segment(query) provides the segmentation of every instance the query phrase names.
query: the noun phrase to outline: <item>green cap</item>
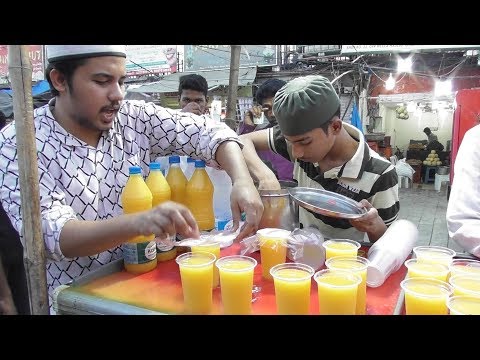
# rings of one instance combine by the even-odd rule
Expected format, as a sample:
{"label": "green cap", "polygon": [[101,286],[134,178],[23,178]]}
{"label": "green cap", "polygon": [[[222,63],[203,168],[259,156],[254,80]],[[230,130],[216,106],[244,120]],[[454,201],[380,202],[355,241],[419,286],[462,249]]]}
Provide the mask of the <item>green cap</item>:
{"label": "green cap", "polygon": [[274,98],[273,110],[281,130],[282,134],[289,136],[295,136],[303,134],[321,126],[332,118],[339,108],[340,102],[338,95],[329,80],[325,77],[317,75],[308,75],[310,76],[299,77],[292,80],[282,87],[276,94]]}

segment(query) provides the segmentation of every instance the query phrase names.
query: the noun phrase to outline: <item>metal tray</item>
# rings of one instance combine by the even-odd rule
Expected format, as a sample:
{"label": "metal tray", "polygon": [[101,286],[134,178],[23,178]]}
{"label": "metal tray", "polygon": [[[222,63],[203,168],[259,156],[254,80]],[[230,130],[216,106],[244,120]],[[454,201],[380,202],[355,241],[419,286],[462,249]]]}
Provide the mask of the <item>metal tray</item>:
{"label": "metal tray", "polygon": [[367,210],[364,208],[359,208],[356,201],[342,195],[329,191],[320,189],[304,187],[295,187],[287,190],[298,205],[315,213],[331,217],[347,219],[356,219],[366,214]]}

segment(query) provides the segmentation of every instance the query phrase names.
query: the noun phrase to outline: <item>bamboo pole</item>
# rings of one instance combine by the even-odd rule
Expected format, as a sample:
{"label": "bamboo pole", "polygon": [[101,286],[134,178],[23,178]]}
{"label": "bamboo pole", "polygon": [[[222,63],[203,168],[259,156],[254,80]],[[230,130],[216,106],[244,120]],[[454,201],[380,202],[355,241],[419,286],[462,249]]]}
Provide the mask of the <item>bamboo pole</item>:
{"label": "bamboo pole", "polygon": [[35,315],[44,315],[49,314],[49,309],[46,273],[45,251],[41,227],[39,184],[35,132],[33,117],[32,78],[32,66],[28,54],[27,45],[9,45],[8,53],[9,69],[13,93],[13,104],[16,134],[19,172],[19,181],[21,192],[21,207],[23,222],[23,233],[26,255],[25,264],[27,275],[31,312]]}
{"label": "bamboo pole", "polygon": [[238,83],[239,69],[240,59],[241,45],[231,45],[231,52],[230,69],[229,84],[227,101],[226,118],[236,120],[236,109],[237,101]]}

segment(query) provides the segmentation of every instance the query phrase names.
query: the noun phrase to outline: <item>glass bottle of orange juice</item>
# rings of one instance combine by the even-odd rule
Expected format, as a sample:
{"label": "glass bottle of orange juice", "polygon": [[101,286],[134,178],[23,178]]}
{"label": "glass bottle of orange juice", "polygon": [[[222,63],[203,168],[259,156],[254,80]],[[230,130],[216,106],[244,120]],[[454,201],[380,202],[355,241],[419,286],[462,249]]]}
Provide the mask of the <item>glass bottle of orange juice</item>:
{"label": "glass bottle of orange juice", "polygon": [[213,200],[214,188],[205,168],[205,161],[201,160],[195,160],[195,170],[191,178],[188,182],[186,189],[186,195],[187,207],[189,208],[198,224],[199,230],[203,230],[206,231],[214,229],[215,225],[215,221],[213,205]]}
{"label": "glass bottle of orange juice", "polygon": [[[160,163],[156,162],[153,162],[149,164],[150,172],[146,180],[146,183],[152,194],[153,198],[152,206],[155,207],[160,204],[171,199],[171,189],[162,172]],[[156,244],[157,262],[165,261],[173,259],[176,257],[177,252],[173,242],[175,238],[171,239],[167,239],[167,241],[163,241],[159,238],[155,238]]]}
{"label": "glass bottle of orange juice", "polygon": [[169,157],[169,169],[166,178],[171,190],[171,200],[182,204],[186,205],[185,194],[186,190],[187,180],[180,166],[180,158],[177,154]]}
{"label": "glass bottle of orange juice", "polygon": [[[126,271],[131,273],[138,274],[144,273],[152,270],[157,266],[156,251],[156,244],[154,240],[154,234],[146,236],[141,235],[134,237],[122,245],[124,264]],[[142,175],[142,169],[138,166],[129,167],[129,177],[126,185],[122,192],[121,199],[124,214],[130,214],[152,209],[152,194],[145,182]]]}

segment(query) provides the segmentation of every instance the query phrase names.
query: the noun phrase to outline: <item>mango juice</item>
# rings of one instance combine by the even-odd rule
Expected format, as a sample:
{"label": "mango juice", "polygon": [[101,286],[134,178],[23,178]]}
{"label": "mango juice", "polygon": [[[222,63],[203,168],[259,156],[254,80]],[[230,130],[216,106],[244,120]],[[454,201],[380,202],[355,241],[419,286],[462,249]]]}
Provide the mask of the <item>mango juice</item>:
{"label": "mango juice", "polygon": [[452,276],[449,280],[450,285],[453,287],[453,295],[457,296],[458,295],[480,296],[480,276],[476,275],[464,275],[460,275]]}
{"label": "mango juice", "polygon": [[340,256],[328,259],[325,264],[329,269],[338,270],[346,270],[351,271],[361,277],[361,282],[358,287],[357,293],[356,308],[355,315],[366,315],[366,285],[367,269],[369,264],[369,260],[363,257],[358,257],[354,258],[350,257]]}
{"label": "mango juice", "polygon": [[262,277],[267,280],[273,280],[269,270],[274,266],[285,262],[287,253],[287,240],[290,233],[289,231],[275,228],[265,228],[257,231],[257,235],[259,239],[262,270]]}
{"label": "mango juice", "polygon": [[[191,251],[195,253],[196,252],[205,252],[212,253],[218,260],[220,257],[220,244],[218,243],[208,243],[204,244],[195,246],[191,246]],[[213,288],[217,288],[220,284],[218,268],[215,265],[213,268],[213,281],[212,286]]]}
{"label": "mango juice", "polygon": [[421,262],[440,263],[449,266],[452,262],[455,255],[455,251],[445,247],[435,246],[418,246],[412,249],[418,261]]}
{"label": "mango juice", "polygon": [[447,306],[449,310],[450,315],[480,315],[480,297],[470,296],[453,296],[448,299]]}
{"label": "mango juice", "polygon": [[314,273],[314,269],[307,265],[295,263],[286,263],[274,266],[270,271],[274,281],[276,305],[278,314],[309,315],[310,301],[311,278]]}
{"label": "mango juice", "polygon": [[212,293],[213,265],[216,258],[213,254],[207,253],[196,253],[188,252],[177,256],[176,261],[179,266],[184,300],[185,310],[187,314],[209,314],[212,309]]}
{"label": "mango juice", "polygon": [[480,261],[476,260],[466,259],[454,259],[450,266],[450,276],[454,276],[463,274],[468,275],[480,275]]}
{"label": "mango juice", "polygon": [[254,269],[257,264],[256,260],[250,257],[237,255],[222,257],[215,264],[219,271],[222,301],[224,314],[232,315],[233,314],[239,314],[246,315],[251,314],[251,309]]}
{"label": "mango juice", "polygon": [[180,156],[169,156],[169,163],[170,163],[168,172],[166,176],[166,180],[170,186],[171,192],[171,200],[182,204],[186,206],[186,193],[187,179],[184,174],[180,166]]}
{"label": "mango juice", "polygon": [[450,271],[448,266],[441,263],[418,262],[418,259],[410,259],[405,262],[405,266],[406,266],[408,270],[407,277],[410,278],[418,277],[435,279],[446,282]]}
{"label": "mango juice", "polygon": [[359,276],[349,271],[328,269],[319,271],[314,275],[314,279],[317,283],[319,308],[319,315],[354,315],[356,312],[356,304],[358,287],[362,280]]}
{"label": "mango juice", "polygon": [[351,240],[343,239],[341,240],[329,240],[325,241],[322,245],[326,251],[326,259],[328,259],[337,256],[345,256],[356,257],[360,246],[358,242]]}
{"label": "mango juice", "polygon": [[409,278],[401,281],[401,286],[404,291],[405,297],[405,309],[407,315],[444,315],[448,314],[448,309],[446,303],[452,291],[451,287],[447,283],[435,279],[417,278]]}

